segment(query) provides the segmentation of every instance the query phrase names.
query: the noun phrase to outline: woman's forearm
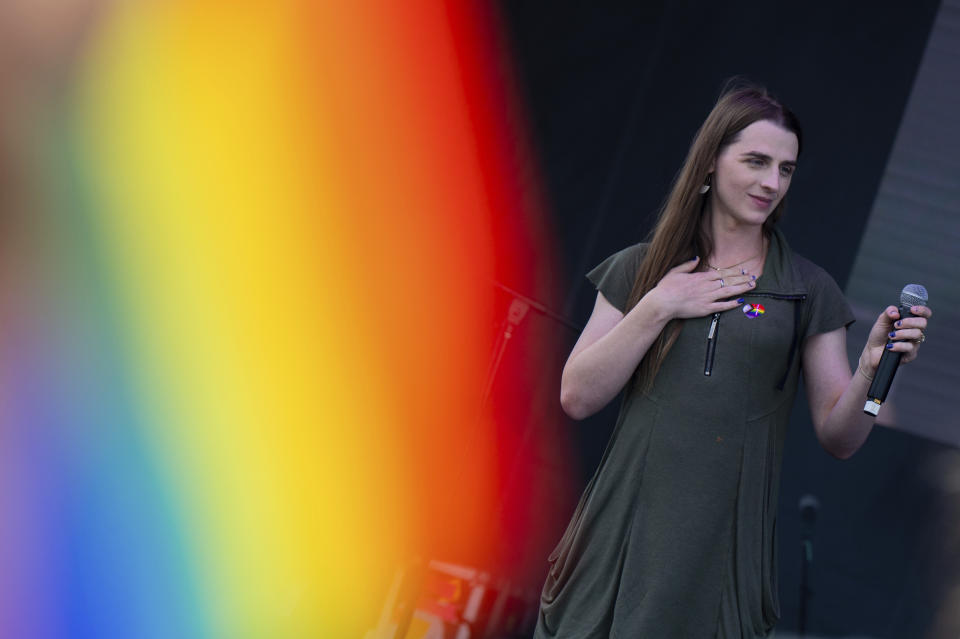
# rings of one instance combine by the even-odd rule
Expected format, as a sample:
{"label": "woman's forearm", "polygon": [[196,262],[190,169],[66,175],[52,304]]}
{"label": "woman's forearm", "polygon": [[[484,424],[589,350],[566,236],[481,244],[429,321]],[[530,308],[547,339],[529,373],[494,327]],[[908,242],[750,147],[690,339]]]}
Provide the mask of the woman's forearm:
{"label": "woman's forearm", "polygon": [[864,413],[863,407],[871,382],[859,371],[855,371],[843,392],[826,417],[817,428],[818,439],[825,449],[837,458],[846,459],[853,455],[862,445],[869,435],[875,422],[875,417]]}
{"label": "woman's forearm", "polygon": [[599,411],[615,397],[627,382],[646,353],[670,319],[660,308],[652,296],[648,295],[624,316],[609,332],[585,349],[569,359],[564,367],[561,383],[561,403],[565,412],[575,419],[583,419]]}

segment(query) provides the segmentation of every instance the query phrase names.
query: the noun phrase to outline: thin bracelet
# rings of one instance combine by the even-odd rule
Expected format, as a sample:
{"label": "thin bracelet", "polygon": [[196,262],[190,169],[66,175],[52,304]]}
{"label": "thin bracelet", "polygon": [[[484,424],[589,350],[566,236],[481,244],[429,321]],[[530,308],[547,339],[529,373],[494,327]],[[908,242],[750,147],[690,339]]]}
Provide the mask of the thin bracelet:
{"label": "thin bracelet", "polygon": [[866,379],[871,382],[873,381],[874,377],[867,375],[865,371],[862,368],[862,354],[858,360],[858,372]]}

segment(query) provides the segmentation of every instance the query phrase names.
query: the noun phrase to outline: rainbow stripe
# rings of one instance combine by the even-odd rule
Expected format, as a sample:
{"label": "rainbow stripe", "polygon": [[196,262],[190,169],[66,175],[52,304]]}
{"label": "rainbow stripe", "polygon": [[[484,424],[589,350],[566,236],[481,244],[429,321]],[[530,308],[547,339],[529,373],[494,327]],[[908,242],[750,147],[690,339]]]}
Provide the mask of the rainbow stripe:
{"label": "rainbow stripe", "polygon": [[436,0],[347,2],[166,0],[115,4],[100,27],[54,145],[52,175],[63,196],[39,224],[20,279],[35,304],[17,304],[5,323],[0,468],[0,554],[5,564],[0,607],[3,636],[206,638],[360,637],[372,625],[395,567],[413,554],[484,563],[499,533],[489,522],[505,453],[497,425],[476,413],[493,337],[494,278],[530,291],[553,258],[530,238],[547,236],[522,141],[526,135],[504,74],[496,17],[484,7]]}
{"label": "rainbow stripe", "polygon": [[765,307],[761,304],[751,304],[749,303],[743,306],[742,310],[747,317],[752,318],[756,318],[762,316],[765,312]]}

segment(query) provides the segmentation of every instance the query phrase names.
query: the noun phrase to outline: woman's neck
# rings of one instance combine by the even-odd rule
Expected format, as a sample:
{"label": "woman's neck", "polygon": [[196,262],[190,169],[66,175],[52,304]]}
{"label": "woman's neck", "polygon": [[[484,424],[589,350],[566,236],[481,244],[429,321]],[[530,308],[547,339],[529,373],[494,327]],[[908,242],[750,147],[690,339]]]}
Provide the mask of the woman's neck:
{"label": "woman's neck", "polygon": [[741,224],[722,224],[712,215],[709,223],[712,246],[712,252],[709,258],[709,264],[718,268],[724,268],[747,261],[754,265],[762,256],[765,245],[765,236],[762,226]]}

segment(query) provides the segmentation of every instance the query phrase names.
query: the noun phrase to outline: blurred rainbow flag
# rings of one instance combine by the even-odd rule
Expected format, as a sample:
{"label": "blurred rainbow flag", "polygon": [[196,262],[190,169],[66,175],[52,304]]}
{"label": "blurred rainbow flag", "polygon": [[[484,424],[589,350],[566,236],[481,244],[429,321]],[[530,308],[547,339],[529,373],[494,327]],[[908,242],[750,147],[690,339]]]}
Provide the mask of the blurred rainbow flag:
{"label": "blurred rainbow flag", "polygon": [[494,278],[523,291],[534,288],[551,253],[534,238],[548,237],[496,17],[486,3],[442,1],[145,1],[114,3],[98,28],[51,144],[50,207],[37,217],[28,248],[8,259],[17,286],[4,288],[0,417],[0,637],[244,638],[359,637],[373,625],[396,565],[419,553],[483,566],[499,533],[491,518],[504,451],[489,413],[477,414],[494,333]]}

